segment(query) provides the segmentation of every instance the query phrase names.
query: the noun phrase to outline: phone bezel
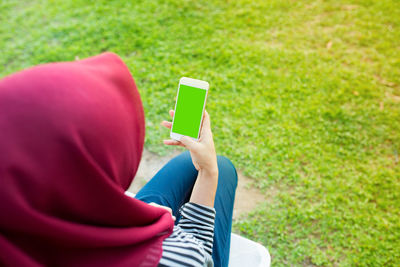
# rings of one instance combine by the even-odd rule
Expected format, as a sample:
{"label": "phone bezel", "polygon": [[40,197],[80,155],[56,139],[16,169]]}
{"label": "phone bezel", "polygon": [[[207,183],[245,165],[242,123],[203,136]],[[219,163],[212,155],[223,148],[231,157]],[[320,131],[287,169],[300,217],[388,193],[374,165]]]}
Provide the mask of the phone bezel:
{"label": "phone bezel", "polygon": [[[200,80],[190,78],[186,77],[182,77],[179,82],[178,87],[176,99],[175,103],[174,112],[176,111],[176,106],[178,101],[179,91],[181,84],[201,89],[206,90],[206,94],[203,106],[202,114],[199,128],[197,138],[189,137],[196,141],[200,140],[199,139],[201,129],[202,125],[205,108],[206,103],[207,99],[209,86],[208,82]],[[175,140],[180,141],[180,140],[183,135],[172,131],[173,127],[174,119],[175,115],[173,118],[172,125],[170,133],[170,137]]]}

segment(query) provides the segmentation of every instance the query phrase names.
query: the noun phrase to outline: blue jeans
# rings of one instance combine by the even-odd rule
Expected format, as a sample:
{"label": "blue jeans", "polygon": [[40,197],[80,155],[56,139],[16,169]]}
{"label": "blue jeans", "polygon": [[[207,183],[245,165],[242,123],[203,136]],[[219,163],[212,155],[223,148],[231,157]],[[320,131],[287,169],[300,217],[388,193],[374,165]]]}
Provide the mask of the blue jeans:
{"label": "blue jeans", "polygon": [[[189,152],[186,151],[172,159],[137,193],[136,198],[147,203],[154,202],[171,208],[176,219],[175,224],[179,223],[179,208],[189,200],[198,173],[193,164]],[[219,175],[218,184],[214,206],[216,213],[213,248],[212,256],[216,267],[222,266],[224,267],[228,266],[229,257],[233,207],[237,182],[237,172],[230,160],[222,156],[217,156]]]}

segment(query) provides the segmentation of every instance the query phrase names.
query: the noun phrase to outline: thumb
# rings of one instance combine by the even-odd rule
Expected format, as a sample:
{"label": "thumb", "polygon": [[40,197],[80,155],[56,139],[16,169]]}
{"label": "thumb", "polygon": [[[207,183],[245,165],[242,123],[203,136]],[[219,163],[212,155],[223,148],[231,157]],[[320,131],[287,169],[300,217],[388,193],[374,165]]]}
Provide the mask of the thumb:
{"label": "thumb", "polygon": [[182,136],[180,140],[180,141],[186,148],[190,150],[194,148],[198,145],[196,141],[195,141],[189,137],[185,136]]}

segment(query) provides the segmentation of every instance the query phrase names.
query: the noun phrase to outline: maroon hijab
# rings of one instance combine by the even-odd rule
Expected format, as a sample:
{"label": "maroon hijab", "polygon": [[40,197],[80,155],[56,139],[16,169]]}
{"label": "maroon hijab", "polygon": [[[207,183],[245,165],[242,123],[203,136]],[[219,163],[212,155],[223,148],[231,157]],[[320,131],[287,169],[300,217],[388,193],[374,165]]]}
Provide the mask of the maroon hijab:
{"label": "maroon hijab", "polygon": [[173,231],[173,221],[169,212],[124,195],[138,168],[144,144],[144,115],[139,93],[128,69],[119,57],[111,53],[106,53],[80,61],[48,64],[35,67],[14,74],[0,80],[0,265],[25,266],[51,265],[64,266],[155,266],[160,261],[162,241]]}

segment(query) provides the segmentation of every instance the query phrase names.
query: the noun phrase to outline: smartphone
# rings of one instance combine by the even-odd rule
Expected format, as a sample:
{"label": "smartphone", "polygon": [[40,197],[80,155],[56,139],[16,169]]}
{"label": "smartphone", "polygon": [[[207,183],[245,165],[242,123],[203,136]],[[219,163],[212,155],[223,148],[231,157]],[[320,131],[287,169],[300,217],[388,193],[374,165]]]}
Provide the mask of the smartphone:
{"label": "smartphone", "polygon": [[204,112],[209,88],[209,84],[205,81],[185,77],[181,77],[179,83],[175,106],[175,111],[172,123],[172,129],[171,127],[170,137],[175,140],[180,140],[182,136],[187,136],[197,141],[198,141]]}

